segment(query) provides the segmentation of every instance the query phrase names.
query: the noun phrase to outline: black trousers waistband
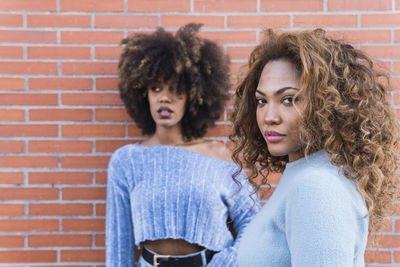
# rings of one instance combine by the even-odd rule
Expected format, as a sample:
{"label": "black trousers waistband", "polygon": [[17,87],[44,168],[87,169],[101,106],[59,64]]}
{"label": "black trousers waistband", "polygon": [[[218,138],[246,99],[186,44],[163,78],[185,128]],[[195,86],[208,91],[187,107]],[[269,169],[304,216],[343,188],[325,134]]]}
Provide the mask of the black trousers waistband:
{"label": "black trousers waistband", "polygon": [[203,266],[210,262],[213,256],[217,252],[206,249],[194,255],[185,257],[178,257],[171,255],[162,255],[156,254],[145,247],[143,247],[142,252],[142,256],[148,263],[158,267],[198,267]]}

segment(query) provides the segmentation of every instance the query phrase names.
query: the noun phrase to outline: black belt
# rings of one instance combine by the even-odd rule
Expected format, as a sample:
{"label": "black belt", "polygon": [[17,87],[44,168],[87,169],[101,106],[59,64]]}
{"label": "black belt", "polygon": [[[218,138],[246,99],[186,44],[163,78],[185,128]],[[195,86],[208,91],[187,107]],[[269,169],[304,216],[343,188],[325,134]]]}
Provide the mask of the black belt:
{"label": "black belt", "polygon": [[142,256],[148,263],[158,267],[199,267],[207,264],[211,259],[216,252],[206,249],[204,250],[205,258],[206,262],[203,262],[202,253],[199,253],[195,255],[186,257],[176,257],[167,255],[163,255],[155,254],[144,247],[143,246],[142,252]]}

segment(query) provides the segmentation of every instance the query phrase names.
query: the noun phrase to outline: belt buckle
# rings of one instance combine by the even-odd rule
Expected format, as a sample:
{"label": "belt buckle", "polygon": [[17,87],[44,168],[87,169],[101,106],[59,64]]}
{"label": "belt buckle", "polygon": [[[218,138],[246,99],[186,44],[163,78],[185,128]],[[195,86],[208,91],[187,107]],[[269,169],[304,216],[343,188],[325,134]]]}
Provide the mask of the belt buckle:
{"label": "belt buckle", "polygon": [[155,254],[157,255],[153,255],[153,265],[154,267],[158,267],[160,264],[159,262],[158,264],[158,259],[162,259],[163,258],[167,259],[172,256],[168,255],[163,255]]}

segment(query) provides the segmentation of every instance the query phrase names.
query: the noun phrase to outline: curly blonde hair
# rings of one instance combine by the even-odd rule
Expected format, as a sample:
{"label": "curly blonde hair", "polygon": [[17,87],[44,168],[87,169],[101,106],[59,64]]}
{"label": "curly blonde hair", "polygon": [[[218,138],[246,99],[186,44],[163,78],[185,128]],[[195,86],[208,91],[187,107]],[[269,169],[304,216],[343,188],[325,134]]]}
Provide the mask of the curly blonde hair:
{"label": "curly blonde hair", "polygon": [[279,59],[289,60],[300,73],[300,90],[295,97],[304,100],[304,106],[299,122],[300,138],[303,144],[304,156],[322,149],[330,155],[331,163],[341,168],[347,178],[355,181],[367,204],[370,221],[369,231],[378,231],[382,226],[384,216],[394,210],[397,193],[398,178],[396,174],[397,164],[396,150],[398,143],[397,119],[387,99],[387,90],[380,80],[385,75],[376,71],[372,60],[361,51],[348,44],[328,37],[321,28],[311,31],[302,31],[297,33],[266,31],[266,38],[251,54],[246,75],[239,85],[235,95],[234,109],[231,119],[234,125],[230,139],[234,144],[233,159],[240,167],[240,171],[245,167],[250,169],[249,180],[259,189],[254,180],[257,176],[262,175],[262,184],[268,184],[268,176],[274,172],[283,172],[288,161],[287,156],[275,157],[270,154],[265,141],[257,125],[256,118],[256,100],[254,96],[262,70],[268,62]]}

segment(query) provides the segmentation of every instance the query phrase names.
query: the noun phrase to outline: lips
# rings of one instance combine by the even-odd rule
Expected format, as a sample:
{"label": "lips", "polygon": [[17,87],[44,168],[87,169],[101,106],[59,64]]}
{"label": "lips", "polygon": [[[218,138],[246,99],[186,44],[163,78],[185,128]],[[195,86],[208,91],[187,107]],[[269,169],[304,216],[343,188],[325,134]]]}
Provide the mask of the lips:
{"label": "lips", "polygon": [[163,118],[169,118],[173,112],[170,108],[166,107],[160,107],[157,111],[160,117]]}
{"label": "lips", "polygon": [[266,131],[264,134],[267,141],[272,143],[274,142],[278,142],[282,140],[285,136],[285,135],[279,133],[274,131]]}

